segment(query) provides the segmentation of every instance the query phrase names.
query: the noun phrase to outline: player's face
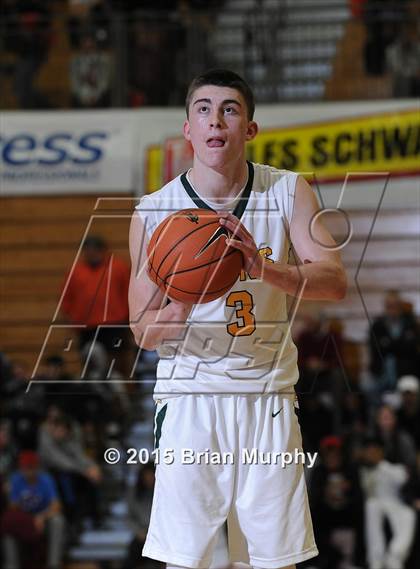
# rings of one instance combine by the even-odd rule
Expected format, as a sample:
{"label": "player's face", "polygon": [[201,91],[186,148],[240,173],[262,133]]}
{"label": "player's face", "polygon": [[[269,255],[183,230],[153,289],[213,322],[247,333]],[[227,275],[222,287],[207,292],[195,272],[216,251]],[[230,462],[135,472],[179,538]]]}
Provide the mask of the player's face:
{"label": "player's face", "polygon": [[257,133],[258,128],[255,122],[248,120],[246,103],[240,92],[233,88],[208,85],[201,87],[194,92],[189,109],[189,118],[184,122],[184,137],[191,142],[194,150],[195,158],[210,167],[216,168],[225,166],[245,157],[245,142],[253,139]]}

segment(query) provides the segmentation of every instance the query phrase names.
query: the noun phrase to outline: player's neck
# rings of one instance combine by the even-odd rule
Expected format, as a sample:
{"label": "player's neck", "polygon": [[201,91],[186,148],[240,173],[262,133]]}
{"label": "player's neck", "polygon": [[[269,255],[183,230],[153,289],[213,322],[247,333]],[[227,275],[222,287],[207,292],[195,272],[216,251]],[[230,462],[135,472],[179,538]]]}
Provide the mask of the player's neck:
{"label": "player's neck", "polygon": [[221,171],[215,170],[195,160],[193,167],[189,172],[189,179],[196,190],[204,200],[207,198],[213,201],[219,200],[224,201],[235,198],[241,191],[247,182],[248,176],[248,167],[246,161],[238,163],[235,167]]}

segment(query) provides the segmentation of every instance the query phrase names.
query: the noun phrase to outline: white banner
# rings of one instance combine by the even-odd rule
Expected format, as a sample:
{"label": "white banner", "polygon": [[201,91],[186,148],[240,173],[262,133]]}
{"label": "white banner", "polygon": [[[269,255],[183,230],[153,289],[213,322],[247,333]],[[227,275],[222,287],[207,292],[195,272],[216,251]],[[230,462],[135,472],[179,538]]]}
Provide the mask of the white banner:
{"label": "white banner", "polygon": [[[184,169],[191,157],[177,154],[173,141],[182,140],[182,126],[185,119],[185,110],[180,108],[144,108],[128,110],[28,112],[2,112],[0,126],[0,195],[17,195],[133,192],[138,195],[157,189],[164,184],[166,171],[176,175],[173,162],[174,156]],[[326,132],[338,121],[348,121],[350,126],[355,118],[375,116],[381,113],[399,113],[411,110],[417,104],[415,100],[381,101],[271,105],[257,106],[256,119],[263,137],[265,132],[296,129],[296,134],[307,128],[331,121],[331,125],[325,124]],[[382,207],[418,207],[420,192],[419,177],[417,172],[407,172],[407,177],[390,177]],[[377,200],[377,178],[372,181],[362,178],[362,183],[351,179],[351,192],[347,192],[350,207],[368,207]],[[330,198],[335,205],[342,187],[342,181],[325,185],[326,206]],[[418,153],[410,141],[419,135],[412,128],[403,131],[410,134],[409,151]],[[376,161],[372,166],[372,172],[389,170],[387,164],[376,165]],[[404,152],[403,146],[392,143],[393,152]],[[392,126],[396,120],[391,115],[388,120]],[[264,157],[256,156],[256,161],[265,161]],[[281,150],[282,145],[270,146]],[[314,165],[314,173],[319,173]]]}
{"label": "white banner", "polygon": [[2,195],[28,194],[110,192],[129,191],[134,189],[134,172],[135,126],[132,113],[128,111],[107,112],[101,111],[58,112],[15,112],[2,114],[0,132],[0,189]]}

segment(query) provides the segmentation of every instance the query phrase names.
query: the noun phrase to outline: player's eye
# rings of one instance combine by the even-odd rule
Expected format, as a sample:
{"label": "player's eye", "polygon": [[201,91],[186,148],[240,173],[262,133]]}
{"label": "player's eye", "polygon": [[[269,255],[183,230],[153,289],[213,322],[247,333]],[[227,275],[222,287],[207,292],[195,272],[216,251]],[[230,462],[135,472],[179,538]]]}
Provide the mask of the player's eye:
{"label": "player's eye", "polygon": [[237,111],[236,110],[234,107],[228,106],[230,107],[225,107],[225,113],[228,114],[233,114]]}
{"label": "player's eye", "polygon": [[202,112],[207,112],[209,108],[208,105],[201,105],[199,108],[199,112],[204,113]]}

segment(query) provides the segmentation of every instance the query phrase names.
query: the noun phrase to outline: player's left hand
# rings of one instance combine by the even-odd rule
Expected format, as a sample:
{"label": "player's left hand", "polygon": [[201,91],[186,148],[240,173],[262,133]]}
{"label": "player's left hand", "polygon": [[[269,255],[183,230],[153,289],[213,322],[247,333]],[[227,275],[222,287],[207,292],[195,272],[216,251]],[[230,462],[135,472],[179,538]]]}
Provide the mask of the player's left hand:
{"label": "player's left hand", "polygon": [[244,260],[244,269],[251,278],[262,278],[263,260],[252,236],[236,216],[229,212],[221,211],[217,211],[220,224],[228,229],[232,233],[232,237],[225,240],[228,245],[236,248],[242,252]]}

